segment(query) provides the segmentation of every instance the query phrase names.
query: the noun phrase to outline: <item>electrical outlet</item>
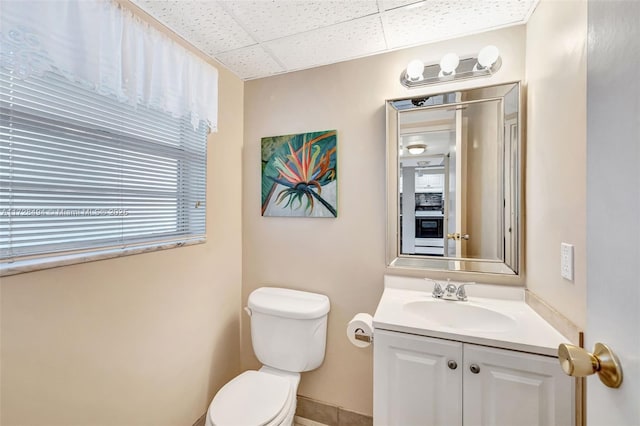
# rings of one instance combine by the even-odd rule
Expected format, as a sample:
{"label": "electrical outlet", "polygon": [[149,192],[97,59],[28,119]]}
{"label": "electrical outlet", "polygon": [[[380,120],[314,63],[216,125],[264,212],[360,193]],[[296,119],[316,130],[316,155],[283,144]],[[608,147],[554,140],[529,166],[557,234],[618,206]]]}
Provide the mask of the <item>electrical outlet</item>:
{"label": "electrical outlet", "polygon": [[561,276],[569,281],[573,281],[574,275],[574,246],[570,244],[565,243],[561,243]]}

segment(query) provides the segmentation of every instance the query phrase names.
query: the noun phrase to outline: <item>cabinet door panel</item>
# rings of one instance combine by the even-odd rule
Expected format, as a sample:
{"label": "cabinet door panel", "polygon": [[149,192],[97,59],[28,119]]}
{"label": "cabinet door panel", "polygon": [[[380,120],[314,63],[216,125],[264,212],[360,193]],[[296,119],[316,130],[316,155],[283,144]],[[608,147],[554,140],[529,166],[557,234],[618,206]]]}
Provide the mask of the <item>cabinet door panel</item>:
{"label": "cabinet door panel", "polygon": [[[573,414],[572,404],[574,391],[572,379],[564,375],[556,358],[528,354],[468,344],[465,344],[463,353],[464,361],[463,422],[465,426],[481,425],[486,426],[568,426],[573,424]],[[473,363],[480,368],[476,375],[470,370]]]}
{"label": "cabinet door panel", "polygon": [[[376,330],[374,349],[374,425],[381,426],[454,426],[462,424],[462,344],[458,342]],[[451,360],[457,362],[457,368],[451,369],[446,363]]]}

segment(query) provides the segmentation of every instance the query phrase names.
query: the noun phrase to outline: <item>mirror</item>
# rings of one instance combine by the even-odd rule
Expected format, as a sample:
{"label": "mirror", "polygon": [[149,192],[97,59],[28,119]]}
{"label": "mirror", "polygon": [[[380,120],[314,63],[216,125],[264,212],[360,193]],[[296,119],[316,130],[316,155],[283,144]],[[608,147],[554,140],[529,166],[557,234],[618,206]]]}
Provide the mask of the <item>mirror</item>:
{"label": "mirror", "polygon": [[521,201],[521,99],[519,82],[405,99],[387,100],[387,262],[390,267],[397,267],[492,273],[517,275],[520,267]]}

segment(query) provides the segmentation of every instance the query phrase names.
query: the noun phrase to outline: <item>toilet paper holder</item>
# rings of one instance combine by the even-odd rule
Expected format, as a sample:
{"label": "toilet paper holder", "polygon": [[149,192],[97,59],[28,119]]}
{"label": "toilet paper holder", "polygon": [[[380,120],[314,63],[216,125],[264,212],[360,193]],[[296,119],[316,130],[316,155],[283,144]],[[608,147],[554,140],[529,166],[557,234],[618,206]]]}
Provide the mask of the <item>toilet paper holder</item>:
{"label": "toilet paper holder", "polygon": [[357,328],[354,332],[354,336],[356,340],[363,341],[369,343],[373,342],[373,336],[370,336],[364,333],[366,332],[361,328]]}

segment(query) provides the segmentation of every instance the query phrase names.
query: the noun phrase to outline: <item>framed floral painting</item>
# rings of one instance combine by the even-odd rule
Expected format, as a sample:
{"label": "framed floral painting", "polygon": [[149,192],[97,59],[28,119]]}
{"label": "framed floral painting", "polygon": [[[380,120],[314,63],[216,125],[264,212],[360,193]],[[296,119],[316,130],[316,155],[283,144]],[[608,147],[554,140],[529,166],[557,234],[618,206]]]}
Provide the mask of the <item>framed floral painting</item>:
{"label": "framed floral painting", "polygon": [[322,131],[262,138],[261,143],[262,165],[262,216],[316,217],[337,217],[337,130]]}

